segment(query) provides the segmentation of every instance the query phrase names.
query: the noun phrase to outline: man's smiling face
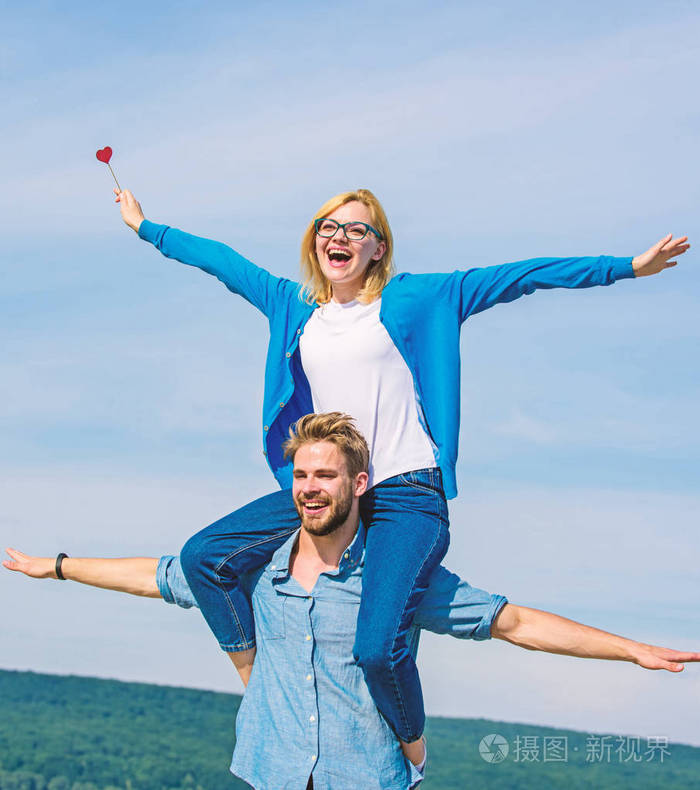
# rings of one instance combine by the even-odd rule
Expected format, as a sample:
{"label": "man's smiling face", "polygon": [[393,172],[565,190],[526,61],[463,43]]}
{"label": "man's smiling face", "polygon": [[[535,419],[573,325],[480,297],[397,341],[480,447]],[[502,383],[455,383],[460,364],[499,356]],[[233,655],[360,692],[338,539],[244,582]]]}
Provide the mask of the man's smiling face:
{"label": "man's smiling face", "polygon": [[350,514],[356,495],[357,481],[352,478],[348,472],[346,461],[342,453],[334,443],[326,441],[303,444],[294,455],[294,463],[293,498],[304,529],[312,535],[329,535],[344,524]]}

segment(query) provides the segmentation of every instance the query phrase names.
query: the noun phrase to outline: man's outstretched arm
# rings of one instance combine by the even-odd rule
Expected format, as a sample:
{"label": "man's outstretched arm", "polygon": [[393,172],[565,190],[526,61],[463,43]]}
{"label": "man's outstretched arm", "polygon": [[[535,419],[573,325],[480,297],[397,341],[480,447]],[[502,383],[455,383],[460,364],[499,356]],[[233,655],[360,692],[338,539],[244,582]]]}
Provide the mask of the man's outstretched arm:
{"label": "man's outstretched arm", "polygon": [[[97,587],[153,598],[162,597],[155,579],[159,559],[136,557],[113,559],[89,558],[69,558],[62,560],[61,571],[65,579]],[[27,555],[14,549],[8,548],[7,552],[12,559],[3,561],[3,565],[10,570],[17,571],[34,578],[57,578],[55,570],[55,558],[35,557]]]}
{"label": "man's outstretched arm", "polygon": [[[64,558],[61,567],[61,571],[66,580],[145,597],[160,598],[184,608],[196,607],[197,603],[182,573],[178,557],[167,555],[159,559],[136,557],[114,559],[94,558]],[[8,547],[7,552],[12,559],[3,561],[3,565],[10,570],[23,573],[32,578],[57,578],[54,558],[35,557]],[[248,684],[256,652],[254,647],[246,651],[229,655],[244,685]]]}
{"label": "man's outstretched arm", "polygon": [[501,595],[492,595],[485,591],[471,586],[441,565],[432,575],[428,588],[416,611],[413,623],[420,628],[458,638],[480,640],[495,637],[527,649],[580,657],[633,662],[647,669],[664,669],[674,672],[682,671],[684,662],[700,662],[700,653],[679,651],[650,645],[621,637],[547,612],[511,604]]}
{"label": "man's outstretched arm", "polygon": [[506,603],[496,617],[491,627],[491,636],[527,649],[585,658],[628,661],[647,669],[663,669],[673,672],[683,671],[684,662],[700,662],[700,653],[679,651],[638,642],[591,627],[548,612]]}

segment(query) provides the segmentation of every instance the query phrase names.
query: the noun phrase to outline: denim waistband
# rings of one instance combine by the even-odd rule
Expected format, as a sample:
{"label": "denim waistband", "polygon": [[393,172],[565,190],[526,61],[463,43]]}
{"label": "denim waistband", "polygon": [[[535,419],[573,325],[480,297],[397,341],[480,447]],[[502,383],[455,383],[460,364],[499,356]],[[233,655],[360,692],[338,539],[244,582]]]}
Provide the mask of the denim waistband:
{"label": "denim waistband", "polygon": [[375,491],[387,488],[409,484],[418,484],[426,485],[437,490],[444,495],[442,470],[438,467],[429,467],[420,469],[412,470],[390,477],[376,484],[370,491]]}

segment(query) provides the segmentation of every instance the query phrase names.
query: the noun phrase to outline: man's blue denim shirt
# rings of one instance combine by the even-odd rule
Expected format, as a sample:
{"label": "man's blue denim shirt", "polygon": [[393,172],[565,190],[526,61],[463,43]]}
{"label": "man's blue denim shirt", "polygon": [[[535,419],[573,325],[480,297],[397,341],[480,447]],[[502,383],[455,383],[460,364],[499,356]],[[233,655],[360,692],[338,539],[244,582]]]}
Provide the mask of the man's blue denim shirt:
{"label": "man's blue denim shirt", "polygon": [[[361,595],[365,532],[363,526],[342,556],[338,570],[321,574],[309,594],[289,573],[289,560],[298,532],[279,548],[265,567],[247,576],[244,582],[251,595],[256,625],[257,651],[252,673],[236,719],[236,743],[230,770],[258,790],[304,790],[312,772],[315,790],[408,790],[417,786],[422,777],[403,756],[396,737],[378,711],[352,654]],[[474,588],[441,565],[435,572],[416,614],[409,638],[411,653],[416,654],[421,629],[465,639],[489,639],[491,624],[507,599]],[[177,557],[165,556],[158,562],[157,583],[164,600],[186,608],[197,605],[183,575]]]}

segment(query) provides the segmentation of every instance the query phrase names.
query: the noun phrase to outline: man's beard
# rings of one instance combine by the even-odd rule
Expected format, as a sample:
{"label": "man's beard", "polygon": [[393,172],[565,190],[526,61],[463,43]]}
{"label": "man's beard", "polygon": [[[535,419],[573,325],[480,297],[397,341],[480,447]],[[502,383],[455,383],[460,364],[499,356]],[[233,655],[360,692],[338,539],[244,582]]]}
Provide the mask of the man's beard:
{"label": "man's beard", "polygon": [[352,483],[348,483],[347,487],[335,500],[326,496],[320,497],[312,497],[308,499],[326,502],[330,505],[323,517],[316,517],[310,516],[303,510],[303,504],[306,500],[300,497],[295,502],[295,506],[300,517],[303,529],[310,534],[316,536],[325,536],[332,533],[345,523],[351,511],[354,497],[352,487]]}

